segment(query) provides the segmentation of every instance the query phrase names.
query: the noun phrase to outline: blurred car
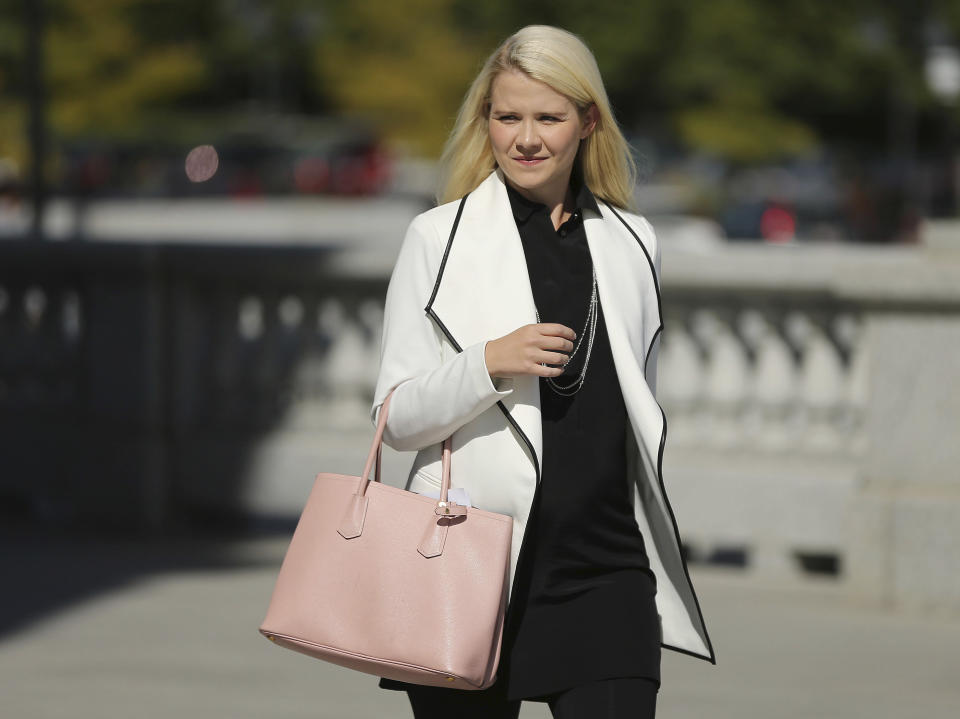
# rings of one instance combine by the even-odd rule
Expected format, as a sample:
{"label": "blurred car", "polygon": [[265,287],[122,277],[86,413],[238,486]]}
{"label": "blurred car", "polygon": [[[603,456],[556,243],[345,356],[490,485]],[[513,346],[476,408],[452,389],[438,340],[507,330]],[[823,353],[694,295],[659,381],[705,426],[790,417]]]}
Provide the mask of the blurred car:
{"label": "blurred car", "polygon": [[295,128],[281,122],[269,127],[225,131],[196,143],[213,145],[218,157],[218,167],[213,176],[202,182],[191,182],[184,169],[185,157],[196,144],[170,141],[128,141],[95,139],[72,141],[61,146],[63,169],[59,190],[65,194],[77,197],[167,197],[224,195],[238,197],[298,194],[375,195],[388,188],[392,170],[391,157],[373,131],[357,125],[318,123],[314,127],[301,120]]}
{"label": "blurred car", "polygon": [[797,161],[789,164],[758,166],[736,170],[728,174],[723,184],[724,199],[717,218],[728,238],[732,240],[761,240],[766,242],[779,243],[802,239],[837,240],[844,236],[843,201],[843,188],[832,167],[820,161]]}

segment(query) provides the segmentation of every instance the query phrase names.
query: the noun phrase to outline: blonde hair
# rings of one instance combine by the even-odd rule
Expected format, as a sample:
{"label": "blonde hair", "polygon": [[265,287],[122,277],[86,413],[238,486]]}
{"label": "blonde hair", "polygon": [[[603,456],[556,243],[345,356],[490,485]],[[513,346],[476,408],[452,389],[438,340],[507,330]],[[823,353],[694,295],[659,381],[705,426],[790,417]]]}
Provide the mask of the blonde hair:
{"label": "blonde hair", "polygon": [[598,109],[599,120],[593,132],[580,143],[577,159],[586,185],[594,195],[624,209],[631,208],[636,174],[635,164],[628,145],[615,121],[595,58],[582,40],[572,33],[552,26],[532,25],[523,28],[508,38],[489,57],[467,91],[440,160],[440,178],[437,199],[440,204],[457,199],[476,188],[496,166],[488,136],[489,106],[493,80],[501,71],[516,70],[547,85],[570,100],[582,116],[592,104]]}

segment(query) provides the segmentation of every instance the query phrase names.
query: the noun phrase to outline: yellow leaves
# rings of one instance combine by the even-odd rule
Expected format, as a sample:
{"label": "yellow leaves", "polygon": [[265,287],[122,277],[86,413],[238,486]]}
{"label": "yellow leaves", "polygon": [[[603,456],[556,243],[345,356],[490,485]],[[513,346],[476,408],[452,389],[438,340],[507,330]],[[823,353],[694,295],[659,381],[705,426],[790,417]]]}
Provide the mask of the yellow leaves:
{"label": "yellow leaves", "polygon": [[141,57],[111,77],[98,82],[87,82],[76,88],[63,88],[53,96],[50,109],[53,127],[68,134],[90,131],[123,133],[124,129],[129,130],[150,107],[200,85],[204,77],[204,67],[197,54],[185,48],[167,48]]}
{"label": "yellow leaves", "polygon": [[3,102],[0,105],[0,163],[5,159],[12,160],[21,172],[26,165],[27,159],[26,146],[23,140],[26,133],[26,116],[24,107],[21,103]]}
{"label": "yellow leaves", "polygon": [[683,140],[690,145],[743,162],[764,161],[787,155],[802,153],[816,147],[818,141],[815,133],[808,127],[796,120],[778,115],[768,108],[752,109],[748,106],[733,106],[713,105],[680,110],[676,116],[676,126]]}
{"label": "yellow leaves", "polygon": [[138,34],[126,12],[136,5],[135,0],[68,0],[62,21],[50,25],[45,38],[50,121],[52,129],[58,134],[105,133],[121,133],[133,130],[149,107],[199,87],[205,76],[204,65],[197,49],[184,45],[157,44]]}
{"label": "yellow leaves", "polygon": [[452,0],[412,0],[406,4],[382,0],[342,4],[332,19],[332,27],[316,52],[317,69],[326,89],[345,113],[367,117],[392,142],[406,145],[423,154],[437,156],[455,117],[458,105],[486,52],[493,48],[476,48],[466,33],[457,28],[451,17]]}

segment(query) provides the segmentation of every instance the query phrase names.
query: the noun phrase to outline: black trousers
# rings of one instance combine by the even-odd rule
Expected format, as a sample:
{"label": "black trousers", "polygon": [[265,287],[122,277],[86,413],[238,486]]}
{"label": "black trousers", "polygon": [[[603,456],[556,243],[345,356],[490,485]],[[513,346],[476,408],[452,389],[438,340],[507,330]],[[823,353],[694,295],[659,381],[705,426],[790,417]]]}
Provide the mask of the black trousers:
{"label": "black trousers", "polygon": [[[659,686],[655,680],[641,677],[622,677],[591,682],[536,699],[547,702],[554,719],[651,719],[655,717],[656,702]],[[418,685],[413,685],[406,690],[416,719],[516,719],[519,715],[522,700],[508,701],[499,689],[498,682],[486,690],[475,691]]]}

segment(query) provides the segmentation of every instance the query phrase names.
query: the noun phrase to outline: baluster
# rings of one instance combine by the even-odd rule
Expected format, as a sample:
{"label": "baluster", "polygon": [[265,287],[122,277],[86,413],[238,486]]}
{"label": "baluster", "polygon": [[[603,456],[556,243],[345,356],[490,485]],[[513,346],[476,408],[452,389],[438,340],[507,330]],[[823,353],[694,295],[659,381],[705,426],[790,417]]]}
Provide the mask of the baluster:
{"label": "baluster", "polygon": [[358,364],[363,365],[363,374],[367,379],[365,396],[372,404],[372,400],[380,365],[380,347],[384,314],[383,307],[383,300],[376,298],[366,298],[358,308],[357,315],[366,340],[363,355],[358,360]]}
{"label": "baluster", "polygon": [[742,434],[742,420],[749,382],[749,363],[744,345],[734,331],[732,324],[733,312],[727,309],[719,310],[700,310],[694,322],[695,332],[702,345],[706,347],[708,356],[704,384],[707,404],[708,442],[718,447],[736,447],[744,438]]}
{"label": "baluster", "polygon": [[325,359],[331,402],[328,407],[329,412],[343,421],[347,418],[358,423],[368,421],[368,411],[363,409],[369,382],[364,364],[356,360],[363,355],[365,342],[363,329],[356,319],[348,315],[345,303],[339,299],[330,298],[324,302],[321,318],[323,331],[331,340],[330,348]]}
{"label": "baluster", "polygon": [[79,344],[83,330],[83,321],[82,306],[80,296],[75,290],[67,290],[62,297],[61,306],[61,319],[60,328],[64,343],[69,347],[75,347]]}
{"label": "baluster", "polygon": [[843,397],[843,413],[839,421],[840,429],[846,438],[847,448],[854,453],[860,453],[866,449],[866,438],[864,423],[868,394],[867,353],[862,339],[863,329],[862,320],[854,314],[848,312],[838,314],[834,320],[834,335],[844,352],[847,359]]}
{"label": "baluster", "polygon": [[270,347],[274,358],[275,380],[274,388],[278,409],[285,411],[285,420],[292,420],[298,409],[303,403],[305,382],[301,373],[304,344],[302,337],[304,310],[304,303],[297,295],[287,294],[280,299],[276,308],[276,336]]}
{"label": "baluster", "polygon": [[793,440],[789,425],[790,415],[797,399],[798,381],[795,361],[788,345],[778,328],[778,318],[772,311],[752,310],[742,316],[743,334],[754,354],[754,361],[750,394],[751,411],[749,425],[750,443],[760,450],[776,451],[789,447]]}
{"label": "baluster", "polygon": [[809,313],[795,312],[793,316],[793,330],[800,349],[800,392],[799,403],[805,429],[800,438],[803,447],[819,450],[835,449],[841,444],[835,427],[843,401],[844,371],[838,349],[826,331],[826,316],[813,316]]}
{"label": "baluster", "polygon": [[218,355],[215,367],[217,393],[212,408],[217,422],[257,421],[262,414],[256,384],[253,380],[255,369],[259,364],[266,327],[264,302],[260,296],[247,294],[239,298],[230,291],[221,291],[211,298],[215,326],[213,350]]}
{"label": "baluster", "polygon": [[44,289],[36,285],[31,285],[22,294],[22,319],[24,331],[19,340],[23,343],[20,367],[19,393],[24,406],[35,408],[43,404],[46,394],[43,379],[44,371],[48,365],[47,339],[44,332],[47,316],[48,297]]}
{"label": "baluster", "polygon": [[698,419],[702,415],[704,370],[701,350],[688,328],[689,313],[669,315],[665,322],[658,359],[657,395],[668,415],[670,423],[670,441],[678,446],[694,444],[700,439]]}
{"label": "baluster", "polygon": [[13,330],[11,326],[9,309],[10,303],[10,294],[6,287],[0,285],[0,403],[5,403],[9,393],[9,385],[11,378],[9,373],[12,362],[11,349],[16,343]]}

